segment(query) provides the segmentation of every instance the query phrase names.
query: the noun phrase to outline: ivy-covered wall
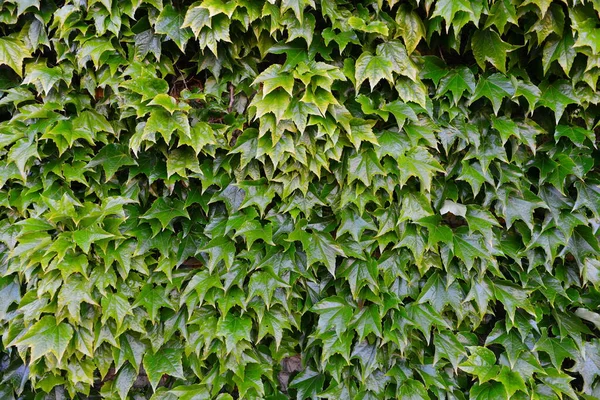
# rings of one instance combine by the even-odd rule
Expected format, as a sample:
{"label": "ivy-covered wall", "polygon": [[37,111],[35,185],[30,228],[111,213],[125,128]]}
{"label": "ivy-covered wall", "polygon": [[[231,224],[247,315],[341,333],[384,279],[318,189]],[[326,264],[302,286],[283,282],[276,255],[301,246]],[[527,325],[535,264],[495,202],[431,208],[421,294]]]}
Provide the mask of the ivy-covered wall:
{"label": "ivy-covered wall", "polygon": [[68,1],[6,0],[0,2],[0,391],[1,399],[271,399],[600,399],[600,160],[599,143],[600,2],[576,0],[200,0],[76,0]]}

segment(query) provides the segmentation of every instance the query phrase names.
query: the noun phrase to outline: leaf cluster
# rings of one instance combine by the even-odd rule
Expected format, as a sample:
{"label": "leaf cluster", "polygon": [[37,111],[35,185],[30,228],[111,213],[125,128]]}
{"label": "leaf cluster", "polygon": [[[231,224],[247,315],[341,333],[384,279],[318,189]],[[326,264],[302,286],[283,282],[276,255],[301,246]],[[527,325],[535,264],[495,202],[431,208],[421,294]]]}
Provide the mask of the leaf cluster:
{"label": "leaf cluster", "polygon": [[600,99],[597,88],[600,71],[600,3],[595,0],[365,0],[348,2],[343,0],[103,0],[73,1],[6,0],[0,3],[0,395],[5,399],[127,398],[178,399],[600,399]]}

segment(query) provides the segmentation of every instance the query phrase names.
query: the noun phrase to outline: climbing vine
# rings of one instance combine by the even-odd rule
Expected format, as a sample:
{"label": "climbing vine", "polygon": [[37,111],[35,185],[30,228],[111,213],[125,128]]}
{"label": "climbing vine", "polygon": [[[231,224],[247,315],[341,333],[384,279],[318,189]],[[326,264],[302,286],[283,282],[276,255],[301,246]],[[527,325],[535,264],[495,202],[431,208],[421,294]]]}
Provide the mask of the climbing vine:
{"label": "climbing vine", "polygon": [[226,0],[81,0],[65,1],[7,0],[0,3],[0,393],[2,399],[318,399],[600,399],[600,194],[599,143],[600,2],[575,0]]}

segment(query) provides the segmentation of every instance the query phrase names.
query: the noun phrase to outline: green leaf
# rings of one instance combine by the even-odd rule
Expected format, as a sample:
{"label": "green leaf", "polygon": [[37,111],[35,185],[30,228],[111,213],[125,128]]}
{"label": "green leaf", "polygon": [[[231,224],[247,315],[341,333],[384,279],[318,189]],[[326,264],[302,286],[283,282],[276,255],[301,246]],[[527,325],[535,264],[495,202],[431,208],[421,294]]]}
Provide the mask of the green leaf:
{"label": "green leaf", "polygon": [[133,315],[131,306],[127,298],[121,294],[117,293],[111,293],[101,299],[102,312],[102,316],[101,320],[104,324],[109,318],[113,318],[117,325],[118,330],[127,315]]}
{"label": "green leaf", "polygon": [[421,147],[417,147],[410,150],[398,158],[398,162],[402,167],[399,178],[401,186],[405,184],[411,176],[418,177],[423,191],[430,191],[432,179],[435,175],[436,172],[443,172],[442,167],[440,164],[428,151]]}
{"label": "green leaf", "polygon": [[370,186],[372,178],[376,176],[386,174],[376,154],[373,150],[368,150],[356,153],[348,158],[348,172],[347,179],[349,184],[357,180],[362,181],[366,186]]}
{"label": "green leaf", "polygon": [[487,77],[480,78],[472,98],[471,103],[482,97],[487,97],[492,103],[494,112],[497,116],[504,97],[512,98],[515,93],[515,88],[510,79],[499,73],[495,73]]}
{"label": "green leaf", "polygon": [[478,30],[473,34],[471,45],[475,59],[484,72],[486,68],[486,61],[488,61],[501,72],[505,74],[506,72],[506,63],[507,53],[515,49],[516,47],[503,41],[497,33],[490,29]]}
{"label": "green leaf", "polygon": [[[377,51],[376,49],[377,56],[381,56],[392,62],[393,70],[399,74],[407,77],[416,82],[419,72],[416,66],[410,58],[405,47],[400,41],[392,40],[383,43],[377,46]],[[358,69],[358,59],[357,61],[357,71]],[[373,90],[373,83],[371,87]]]}
{"label": "green leaf", "polygon": [[348,328],[348,325],[354,314],[352,307],[342,297],[334,296],[322,300],[313,306],[313,310],[319,315],[319,319],[317,328],[320,333],[324,333],[332,329],[334,329],[339,338]]}
{"label": "green leaf", "polygon": [[274,64],[265,69],[262,73],[258,75],[252,84],[253,86],[262,83],[263,96],[268,94],[277,88],[282,88],[291,96],[293,96],[294,78],[291,74],[284,72],[282,66],[278,64]]}
{"label": "green leaf", "polygon": [[379,337],[382,337],[381,328],[382,321],[378,307],[374,305],[370,305],[361,309],[354,317],[351,323],[354,327],[354,329],[358,335],[358,340],[361,341],[372,333]]}
{"label": "green leaf", "polygon": [[[577,372],[583,377],[583,392],[587,394],[592,394],[592,385],[594,381],[600,374],[600,342],[596,339],[584,344],[580,352],[576,352],[575,360],[575,364],[572,368],[572,371]],[[573,358],[572,354],[570,357]]]}
{"label": "green leaf", "polygon": [[127,363],[122,366],[117,375],[115,379],[114,384],[116,386],[118,395],[121,400],[125,400],[135,381],[138,375],[134,367]]}
{"label": "green leaf", "polygon": [[493,3],[490,9],[490,12],[486,20],[485,24],[484,29],[486,29],[493,25],[497,27],[498,32],[504,33],[506,25],[509,22],[515,25],[518,25],[518,21],[517,12],[515,5],[512,1],[508,0],[501,0]]}
{"label": "green leaf", "polygon": [[194,35],[197,39],[203,27],[211,28],[211,14],[208,8],[205,8],[203,3],[201,5],[194,7],[190,7],[187,11],[183,22],[181,28],[191,28]]}
{"label": "green leaf", "polygon": [[489,252],[481,235],[468,232],[468,229],[464,228],[460,228],[455,231],[454,240],[454,252],[457,257],[462,260],[469,269],[474,265],[475,259],[479,258],[483,260],[491,258]]}
{"label": "green leaf", "polygon": [[409,54],[415,50],[421,39],[425,37],[426,31],[424,23],[416,12],[411,10],[407,5],[402,5],[398,10],[395,20],[398,25],[399,30],[397,34],[404,42],[406,49]]}
{"label": "green leaf", "polygon": [[470,353],[469,357],[465,361],[458,365],[458,368],[469,374],[476,376],[481,384],[488,381],[493,378],[498,374],[500,367],[496,365],[496,358],[493,352],[487,348],[477,346],[479,347],[473,347],[469,349]]}
{"label": "green leaf", "polygon": [[155,29],[156,33],[168,35],[166,36],[175,42],[182,52],[185,52],[185,48],[188,41],[192,36],[192,31],[188,28],[182,28],[185,18],[185,12],[176,10],[175,8],[170,5],[166,5],[162,10],[155,23]]}
{"label": "green leaf", "polygon": [[256,107],[256,118],[262,117],[268,113],[272,113],[276,118],[276,122],[279,122],[283,117],[290,104],[291,97],[283,88],[277,88],[267,94],[263,94],[261,99],[258,95],[257,98],[259,99],[250,103]]}
{"label": "green leaf", "polygon": [[473,400],[507,400],[510,398],[503,384],[496,382],[488,382],[473,386],[469,393],[470,397],[469,398]]}
{"label": "green leaf", "polygon": [[295,376],[290,383],[289,387],[297,390],[299,399],[314,398],[322,389],[325,380],[325,376],[314,370],[308,367]]}
{"label": "green leaf", "polygon": [[557,125],[554,135],[555,140],[558,141],[561,137],[565,137],[571,140],[575,144],[580,147],[584,146],[585,139],[589,139],[593,143],[595,140],[595,136],[593,132],[589,130],[577,126],[567,125]]}
{"label": "green leaf", "polygon": [[475,89],[475,78],[472,71],[466,67],[453,69],[442,77],[437,90],[437,95],[440,96],[450,91],[452,94],[452,99],[454,104],[458,104],[465,91],[473,93]]}
{"label": "green leaf", "polygon": [[455,17],[456,13],[461,12],[473,14],[471,5],[468,1],[464,0],[437,0],[436,3],[435,8],[432,15],[432,18],[438,16],[442,17],[446,23],[446,31],[448,31]]}
{"label": "green leaf", "polygon": [[298,21],[302,23],[304,14],[304,9],[309,5],[315,8],[315,4],[313,0],[282,0],[281,11],[282,15],[286,10],[290,9],[293,11]]}
{"label": "green leaf", "polygon": [[155,322],[161,307],[172,308],[172,304],[164,287],[156,287],[152,284],[146,284],[138,294],[132,308],[143,306],[149,314],[150,321]]}
{"label": "green leaf", "polygon": [[169,153],[167,157],[167,177],[171,177],[172,175],[176,174],[183,178],[187,178],[187,170],[189,170],[197,173],[201,173],[201,171],[198,160],[194,151],[192,148],[187,147],[185,148],[178,148]]}
{"label": "green leaf", "polygon": [[515,313],[517,308],[521,308],[526,310],[533,314],[534,314],[533,309],[529,302],[529,292],[518,286],[511,284],[508,282],[494,282],[493,289],[494,287],[494,294],[497,300],[501,302],[508,314],[510,319],[514,324]]}
{"label": "green leaf", "polygon": [[4,64],[8,66],[16,72],[21,77],[23,73],[23,59],[30,57],[30,53],[24,43],[18,39],[10,37],[0,37],[0,65]]}
{"label": "green leaf", "polygon": [[409,400],[420,400],[431,399],[424,386],[421,382],[413,379],[408,379],[403,381],[398,391],[398,398]]}
{"label": "green leaf", "polygon": [[324,263],[331,275],[335,276],[336,266],[336,257],[340,256],[344,257],[345,255],[343,251],[331,238],[329,234],[313,232],[310,236],[306,236],[302,241],[303,247],[306,253],[308,267],[316,263]]}
{"label": "green leaf", "polygon": [[447,359],[452,365],[455,370],[457,369],[459,364],[466,352],[462,344],[459,342],[457,337],[451,331],[447,330],[445,331],[441,331],[434,335],[434,341],[435,351],[434,364],[438,362],[441,357]]}
{"label": "green leaf", "polygon": [[364,81],[368,79],[370,84],[371,90],[373,91],[378,82],[382,79],[385,79],[393,85],[394,79],[392,73],[394,70],[394,66],[393,61],[382,55],[373,55],[365,52],[356,60],[355,71],[356,88],[358,90]]}
{"label": "green leaf", "polygon": [[553,61],[557,61],[567,76],[569,75],[574,60],[576,56],[576,52],[573,47],[574,43],[574,39],[569,33],[560,38],[547,41],[544,47],[542,61],[544,72],[546,75]]}
{"label": "green leaf", "polygon": [[573,206],[573,210],[576,210],[583,206],[590,210],[596,218],[600,218],[600,185],[592,184],[588,184],[584,182],[575,182],[575,186],[577,190],[577,200]]}
{"label": "green leaf", "polygon": [[178,217],[182,217],[190,219],[190,217],[185,207],[185,203],[180,200],[160,197],[154,201],[149,210],[140,217],[142,219],[155,219],[159,220],[163,229],[166,229],[172,220]]}
{"label": "green leaf", "polygon": [[219,320],[217,327],[217,333],[224,339],[227,350],[227,352],[231,352],[242,340],[251,341],[252,321],[248,316],[237,316],[229,312],[225,317]]}
{"label": "green leaf", "polygon": [[81,248],[84,252],[84,253],[88,254],[92,244],[100,240],[111,238],[115,235],[105,231],[102,227],[96,225],[92,226],[84,229],[78,230],[73,233],[73,237],[75,244]]}
{"label": "green leaf", "polygon": [[525,382],[520,374],[512,370],[506,366],[503,366],[498,376],[493,379],[503,384],[504,388],[508,394],[508,398],[511,398],[517,391],[528,392]]}
{"label": "green leaf", "polygon": [[572,86],[565,80],[559,80],[550,84],[546,81],[539,86],[542,93],[541,97],[538,102],[541,105],[549,108],[555,112],[555,118],[557,125],[566,108],[570,104],[576,104],[578,101],[574,93]]}
{"label": "green leaf", "polygon": [[563,394],[574,400],[579,399],[576,393],[573,389],[570,383],[574,378],[560,371],[556,370],[552,368],[547,368],[544,375],[539,378],[542,382],[548,386],[557,394],[562,397]]}
{"label": "green leaf", "polygon": [[535,344],[534,350],[546,352],[555,368],[560,369],[565,358],[569,358],[574,359],[578,353],[575,343],[571,338],[563,338],[562,340],[557,338],[543,337]]}
{"label": "green leaf", "polygon": [[205,146],[210,145],[216,144],[216,140],[215,133],[211,126],[205,122],[200,121],[191,127],[190,131],[190,135],[183,135],[179,136],[179,145],[187,145],[192,147],[197,155],[203,150]]}
{"label": "green leaf", "polygon": [[101,149],[97,154],[86,166],[86,168],[93,168],[100,165],[104,171],[106,181],[109,181],[120,168],[124,166],[133,166],[138,164],[129,154],[129,151],[127,146],[119,144],[108,144]]}
{"label": "green leaf", "polygon": [[59,361],[62,359],[72,338],[74,333],[73,329],[69,324],[62,322],[58,322],[54,316],[47,315],[43,317],[27,330],[25,334],[17,343],[19,345],[24,345],[31,348],[31,362],[32,362],[47,354],[51,353],[55,355]]}
{"label": "green leaf", "polygon": [[182,355],[183,351],[181,349],[163,348],[155,353],[149,352],[144,355],[143,360],[143,365],[153,389],[155,390],[164,374],[170,375],[179,378],[184,379],[182,363]]}
{"label": "green leaf", "polygon": [[24,138],[19,140],[11,147],[7,157],[7,161],[15,164],[23,179],[25,180],[29,169],[25,167],[31,158],[40,158],[38,151],[37,143],[33,141],[33,137],[29,140]]}

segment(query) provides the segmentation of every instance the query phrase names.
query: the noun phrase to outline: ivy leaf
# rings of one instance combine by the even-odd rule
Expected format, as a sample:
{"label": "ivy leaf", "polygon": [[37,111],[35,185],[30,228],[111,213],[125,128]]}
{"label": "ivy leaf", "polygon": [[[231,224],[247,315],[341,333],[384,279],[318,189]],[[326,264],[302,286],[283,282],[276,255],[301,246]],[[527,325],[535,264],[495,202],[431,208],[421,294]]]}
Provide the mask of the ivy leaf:
{"label": "ivy leaf", "polygon": [[252,84],[253,86],[262,83],[263,95],[267,95],[275,89],[281,87],[291,96],[293,96],[294,78],[291,74],[284,72],[282,66],[278,64],[275,64],[270,66],[258,75]]}
{"label": "ivy leaf", "polygon": [[179,135],[179,145],[187,145],[192,147],[197,155],[202,151],[205,146],[210,145],[216,144],[216,140],[215,133],[211,126],[205,122],[200,121],[190,128],[190,135]]}
{"label": "ivy leaf", "polygon": [[219,320],[217,327],[217,331],[218,335],[224,338],[226,347],[228,353],[232,351],[242,340],[251,341],[252,320],[247,316],[237,316],[232,313],[228,313],[225,317]]}
{"label": "ivy leaf", "polygon": [[480,78],[474,93],[471,103],[482,97],[487,97],[492,103],[494,112],[497,116],[504,97],[512,98],[515,93],[515,88],[510,79],[499,73],[495,73],[487,77]]}
{"label": "ivy leaf", "polygon": [[409,400],[422,400],[431,399],[428,393],[423,384],[419,381],[412,379],[408,379],[403,381],[398,391],[398,398]]}
{"label": "ivy leaf", "polygon": [[475,400],[490,400],[494,399],[501,400],[508,400],[510,397],[502,383],[494,382],[488,382],[473,386],[469,393],[470,397],[468,398]]}
{"label": "ivy leaf", "polygon": [[282,4],[281,13],[283,14],[286,10],[291,9],[294,13],[298,21],[301,23],[303,22],[304,11],[305,7],[309,6],[309,5],[315,8],[315,4],[313,0],[282,0]]}
{"label": "ivy leaf", "polygon": [[101,149],[97,154],[86,166],[86,168],[93,168],[99,165],[101,166],[105,173],[105,178],[108,182],[120,168],[124,166],[133,166],[138,164],[129,154],[128,146],[117,144],[108,144]]}
{"label": "ivy leaf", "polygon": [[486,68],[486,61],[488,61],[501,72],[505,74],[506,72],[506,61],[507,53],[515,49],[516,47],[505,42],[504,42],[496,32],[490,29],[483,30],[477,30],[472,37],[471,45],[475,59],[484,72]]}
{"label": "ivy leaf", "polygon": [[308,267],[316,263],[323,263],[331,274],[335,277],[336,265],[336,257],[340,256],[344,257],[345,255],[343,251],[331,238],[329,234],[313,232],[310,236],[307,236],[305,240],[302,241],[304,249],[306,253]]}
{"label": "ivy leaf", "polygon": [[143,365],[153,389],[155,391],[164,373],[178,378],[184,379],[182,363],[182,349],[164,348],[155,353],[149,352],[144,355],[143,360]]}
{"label": "ivy leaf", "polygon": [[403,39],[408,54],[411,54],[416,48],[421,39],[425,37],[426,33],[425,26],[418,14],[414,11],[410,10],[410,7],[403,5],[398,9],[395,19],[399,29],[398,35]]}
{"label": "ivy leaf", "polygon": [[47,315],[43,317],[27,330],[26,334],[15,344],[22,345],[31,347],[31,362],[32,362],[47,354],[51,353],[55,355],[59,361],[62,359],[74,334],[73,328],[68,324],[64,322],[58,322],[54,316]]}
{"label": "ivy leaf", "polygon": [[204,8],[202,3],[200,6],[190,7],[187,11],[181,28],[190,28],[197,39],[201,31],[205,26],[209,28],[211,27],[211,18],[212,16],[208,8]]}
{"label": "ivy leaf", "polygon": [[575,182],[575,186],[577,190],[577,200],[573,206],[573,210],[576,210],[583,206],[587,208],[591,211],[596,218],[600,218],[600,185],[590,184],[583,182]]}
{"label": "ivy leaf", "polygon": [[576,52],[573,47],[574,43],[574,39],[569,33],[560,38],[547,41],[544,47],[542,61],[544,72],[546,75],[553,61],[557,61],[568,77],[576,56]]}
{"label": "ivy leaf", "polygon": [[149,210],[140,217],[143,219],[158,219],[160,222],[163,229],[165,229],[174,218],[181,217],[191,219],[185,207],[185,203],[180,200],[160,197],[154,201]]}
{"label": "ivy leaf", "polygon": [[493,352],[487,348],[478,346],[470,348],[470,355],[465,361],[458,365],[458,368],[470,374],[474,375],[479,379],[479,383],[482,384],[497,376],[500,369],[500,367],[496,365],[496,358]]}
{"label": "ivy leaf", "polygon": [[127,395],[131,389],[138,375],[134,367],[133,367],[128,363],[123,365],[117,374],[114,382],[120,399],[123,400],[127,398]]}
{"label": "ivy leaf", "polygon": [[515,5],[509,0],[501,0],[493,3],[490,9],[490,12],[486,20],[484,28],[486,29],[493,25],[497,27],[498,32],[503,33],[505,30],[506,24],[509,22],[515,25],[518,25],[518,21],[517,12]]}
{"label": "ivy leaf", "polygon": [[503,384],[504,388],[508,394],[508,398],[511,398],[517,391],[521,391],[527,394],[527,388],[523,379],[521,375],[506,366],[502,366],[500,373],[493,379]]}
{"label": "ivy leaf", "polygon": [[189,170],[198,173],[202,173],[195,153],[192,148],[178,148],[169,153],[167,157],[167,177],[170,177],[175,174],[185,178],[187,177],[187,170]]}
{"label": "ivy leaf", "polygon": [[206,0],[202,2],[201,6],[209,11],[210,17],[223,13],[224,14],[231,18],[233,14],[237,7],[237,3],[229,1],[225,2],[221,0]]}
{"label": "ivy leaf", "polygon": [[434,364],[438,362],[441,357],[446,358],[452,365],[455,370],[456,370],[463,356],[467,354],[462,344],[459,342],[457,337],[451,331],[447,330],[436,333],[434,337],[434,344],[436,350],[434,360]]}
{"label": "ivy leaf", "polygon": [[583,392],[587,394],[592,394],[592,385],[596,377],[600,375],[600,344],[597,339],[584,344],[580,352],[576,352],[575,363],[571,371],[578,372],[582,376],[584,384],[583,387]]}
{"label": "ivy leaf", "polygon": [[383,175],[385,172],[376,154],[373,150],[362,151],[358,152],[348,158],[348,176],[347,174],[348,183],[350,184],[356,180],[362,181],[366,186],[370,186],[372,178],[377,175]]}
{"label": "ivy leaf", "polygon": [[113,318],[117,325],[118,330],[127,315],[133,315],[131,310],[131,306],[127,298],[121,294],[117,293],[111,293],[104,297],[103,297],[101,302],[102,310],[102,316],[101,320],[103,324],[107,322],[108,318]]}
{"label": "ivy leaf", "polygon": [[484,260],[489,258],[489,252],[485,244],[482,236],[478,234],[469,233],[467,228],[460,228],[455,231],[454,240],[454,251],[456,256],[464,262],[468,269],[472,268],[476,258]]}
{"label": "ivy leaf", "polygon": [[325,376],[314,370],[308,367],[295,376],[290,383],[289,387],[298,391],[298,398],[304,399],[309,398],[314,398],[322,389],[325,380]]}
{"label": "ivy leaf", "polygon": [[427,150],[421,147],[411,149],[398,158],[398,162],[402,167],[400,170],[400,184],[404,185],[411,176],[418,177],[423,191],[430,192],[432,179],[436,172],[443,172],[441,165]]}
{"label": "ivy leaf", "polygon": [[283,338],[284,330],[291,330],[290,319],[288,315],[275,306],[269,310],[265,312],[258,325],[259,330],[258,333],[257,341],[260,341],[266,334],[270,334],[274,337],[277,348],[280,348],[281,342]]}
{"label": "ivy leaf", "polygon": [[558,369],[560,369],[565,358],[569,358],[574,359],[578,353],[575,343],[571,338],[564,338],[562,339],[546,337],[541,338],[535,345],[534,350],[538,351],[542,351],[548,354],[553,365]]}
{"label": "ivy leaf", "polygon": [[564,373],[553,368],[546,368],[544,376],[540,376],[540,380],[548,386],[557,394],[561,396],[564,394],[570,398],[575,400],[579,398],[571,386],[570,383],[574,378]]}
{"label": "ivy leaf", "polygon": [[[377,56],[381,56],[392,62],[393,68],[398,74],[406,76],[412,80],[417,82],[417,77],[419,72],[416,66],[412,61],[409,56],[406,49],[402,43],[396,40],[392,40],[383,43],[377,46]],[[358,69],[358,59],[357,61],[357,71]],[[373,90],[373,85],[370,86]]]}
{"label": "ivy leaf", "polygon": [[83,229],[78,230],[73,233],[73,238],[75,243],[82,249],[84,253],[88,254],[90,249],[91,245],[97,241],[105,239],[111,238],[115,235],[105,231],[101,226],[95,225],[90,227]]}
{"label": "ivy leaf", "polygon": [[192,36],[192,31],[188,28],[181,28],[185,20],[185,12],[177,10],[170,5],[166,5],[162,10],[155,23],[155,29],[156,33],[168,35],[166,36],[175,42],[182,52],[185,52],[185,48],[188,41]]}
{"label": "ivy leaf", "polygon": [[440,16],[445,20],[446,24],[446,31],[448,31],[452,23],[457,12],[463,12],[471,14],[473,13],[471,5],[468,1],[464,0],[438,0],[432,15],[432,17]]}
{"label": "ivy leaf", "polygon": [[452,99],[455,105],[457,104],[462,97],[465,91],[473,93],[476,87],[474,74],[469,68],[465,67],[453,69],[442,77],[437,90],[437,95],[440,96],[450,91],[452,94]]}
{"label": "ivy leaf", "polygon": [[529,302],[529,293],[522,288],[507,282],[495,282],[493,286],[496,299],[502,303],[509,316],[510,320],[514,323],[515,317],[516,308],[522,308],[534,314],[533,309]]}
{"label": "ivy leaf", "polygon": [[541,97],[538,102],[541,105],[549,108],[554,111],[556,123],[558,123],[568,105],[578,103],[572,87],[566,80],[559,80],[550,84],[546,81],[539,86],[542,93]]}
{"label": "ivy leaf", "polygon": [[595,136],[593,132],[589,130],[577,126],[567,125],[557,125],[554,135],[555,140],[558,141],[561,137],[565,137],[571,140],[575,144],[580,147],[584,146],[585,139],[589,139],[593,143],[595,140]]}
{"label": "ivy leaf", "polygon": [[256,106],[256,117],[259,118],[268,113],[272,113],[276,118],[276,122],[279,122],[283,117],[290,103],[291,97],[285,90],[279,88],[272,91],[267,94],[263,94],[263,97],[259,100],[253,101],[252,105]]}
{"label": "ivy leaf", "polygon": [[322,300],[313,306],[313,310],[319,315],[318,330],[320,333],[324,333],[333,328],[339,338],[348,328],[348,325],[354,313],[352,308],[342,297],[334,296]]}
{"label": "ivy leaf", "polygon": [[368,79],[370,84],[371,89],[372,91],[381,79],[385,79],[393,85],[394,79],[392,73],[394,70],[394,66],[391,60],[382,55],[373,55],[365,52],[356,60],[355,71],[356,88],[358,90],[364,81]]}
{"label": "ivy leaf", "polygon": [[26,166],[28,162],[31,158],[39,158],[40,156],[38,152],[37,143],[32,139],[34,138],[28,139],[24,138],[19,140],[11,147],[7,157],[7,161],[15,164],[22,177],[25,181],[27,174],[28,170]]}
{"label": "ivy leaf", "polygon": [[132,308],[138,307],[140,305],[144,307],[148,313],[151,322],[156,321],[160,308],[172,308],[172,305],[164,287],[156,287],[152,284],[146,284],[139,293],[136,298],[136,301],[133,303]]}
{"label": "ivy leaf", "polygon": [[21,77],[23,73],[23,60],[31,55],[24,43],[18,39],[10,37],[0,37],[0,64],[8,65],[12,69]]}

